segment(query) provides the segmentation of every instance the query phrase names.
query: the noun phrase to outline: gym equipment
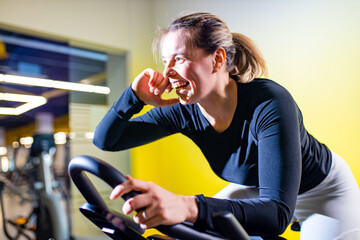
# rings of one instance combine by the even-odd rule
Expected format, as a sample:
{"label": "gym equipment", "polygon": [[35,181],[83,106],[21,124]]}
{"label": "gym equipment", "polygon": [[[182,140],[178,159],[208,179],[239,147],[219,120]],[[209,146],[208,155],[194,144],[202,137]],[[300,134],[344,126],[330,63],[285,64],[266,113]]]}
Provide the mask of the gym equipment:
{"label": "gym equipment", "polygon": [[[0,178],[0,199],[3,222],[3,226],[4,232],[8,239],[17,239],[21,236],[27,239],[47,240],[51,238],[65,240],[71,239],[70,234],[70,229],[69,220],[65,210],[62,204],[62,196],[60,191],[54,191],[61,185],[58,181],[54,181],[55,178],[51,166],[54,160],[55,146],[53,134],[42,134],[33,135],[34,140],[30,150],[30,154],[24,169],[17,169],[13,172],[13,176],[9,175],[9,180],[5,177]],[[19,217],[14,220],[9,220],[5,218],[4,205],[2,195],[4,186],[8,187],[10,191],[19,195],[22,201],[27,201],[32,203],[32,211],[26,217]],[[19,179],[15,180],[13,179],[21,177],[20,181],[25,182],[29,185],[29,190],[31,193],[30,198],[24,194],[15,183],[19,184]],[[7,228],[7,223],[17,230],[11,235]],[[15,184],[11,182],[14,180]]]}
{"label": "gym equipment", "polygon": [[[81,213],[90,220],[112,239],[123,240],[158,240],[163,239],[214,240],[222,240],[226,239],[233,240],[247,240],[264,239],[260,237],[249,237],[241,225],[230,212],[222,213],[218,213],[213,216],[215,221],[222,229],[223,233],[203,232],[196,230],[186,223],[182,223],[170,226],[159,226],[154,228],[167,236],[153,235],[146,238],[141,235],[145,232],[139,225],[132,221],[131,217],[125,215],[114,211],[109,208],[99,194],[90,180],[84,172],[90,173],[100,178],[113,188],[119,184],[127,180],[125,176],[107,163],[97,158],[90,156],[82,155],[74,158],[70,161],[69,168],[70,177],[87,202],[82,204],[80,208]],[[126,200],[140,193],[133,191],[123,195],[123,199]],[[272,239],[282,239],[280,236]]]}
{"label": "gym equipment", "polygon": [[70,237],[68,221],[65,210],[61,204],[61,197],[59,193],[53,191],[53,183],[51,175],[52,175],[50,168],[55,150],[55,146],[53,134],[38,134],[34,136],[34,142],[33,142],[30,155],[33,156],[38,156],[39,160],[39,170],[38,175],[40,183],[39,198],[39,213],[38,220],[42,224],[37,224],[38,228],[40,227],[37,232],[37,239],[47,239],[51,238],[58,239],[69,239]]}
{"label": "gym equipment", "polygon": [[[5,236],[9,239],[17,239],[21,237],[21,236],[29,240],[32,240],[31,236],[28,231],[35,232],[35,228],[32,227],[35,225],[31,225],[31,223],[27,220],[31,218],[32,213],[26,217],[19,217],[14,220],[10,220],[6,219],[5,211],[4,210],[3,191],[5,186],[6,186],[14,193],[18,195],[22,198],[22,201],[32,202],[36,200],[30,197],[32,196],[28,196],[14,185],[13,184],[12,182],[5,177],[1,175],[0,176],[0,205],[3,225],[3,229]],[[15,229],[15,233],[13,234],[10,233],[7,228],[7,224],[11,225]]]}

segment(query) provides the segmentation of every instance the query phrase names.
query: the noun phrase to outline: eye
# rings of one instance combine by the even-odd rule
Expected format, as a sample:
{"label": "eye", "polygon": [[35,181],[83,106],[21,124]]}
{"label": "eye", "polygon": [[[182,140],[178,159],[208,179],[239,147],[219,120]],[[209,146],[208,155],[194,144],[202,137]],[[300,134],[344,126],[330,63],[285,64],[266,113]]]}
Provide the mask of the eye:
{"label": "eye", "polygon": [[183,63],[185,60],[185,58],[178,56],[176,56],[175,59],[176,62],[179,63]]}
{"label": "eye", "polygon": [[167,63],[167,62],[168,61],[164,60],[162,61],[165,66]]}

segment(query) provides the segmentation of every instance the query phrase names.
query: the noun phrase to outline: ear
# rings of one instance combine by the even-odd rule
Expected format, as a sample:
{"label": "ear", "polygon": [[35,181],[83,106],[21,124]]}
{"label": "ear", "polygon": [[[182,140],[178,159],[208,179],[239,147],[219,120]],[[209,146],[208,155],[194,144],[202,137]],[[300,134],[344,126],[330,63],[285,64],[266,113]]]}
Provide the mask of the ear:
{"label": "ear", "polygon": [[226,52],[224,48],[218,48],[214,53],[213,63],[214,65],[214,72],[216,72],[223,68],[224,65],[225,67],[226,59]]}

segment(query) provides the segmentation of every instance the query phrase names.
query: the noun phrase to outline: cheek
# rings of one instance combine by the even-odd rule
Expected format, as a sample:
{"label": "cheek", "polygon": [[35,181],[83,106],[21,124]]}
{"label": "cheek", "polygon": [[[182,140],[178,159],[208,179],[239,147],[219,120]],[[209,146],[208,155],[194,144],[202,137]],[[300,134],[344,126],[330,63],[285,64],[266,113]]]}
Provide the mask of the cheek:
{"label": "cheek", "polygon": [[199,73],[205,76],[210,76],[213,72],[214,68],[213,63],[211,59],[212,58],[205,58],[201,60],[203,61],[197,63],[195,67],[196,67],[198,73]]}
{"label": "cheek", "polygon": [[198,82],[202,78],[207,78],[207,76],[211,73],[212,69],[206,64],[187,64],[189,65],[182,66],[179,70],[179,74],[186,79],[190,81]]}

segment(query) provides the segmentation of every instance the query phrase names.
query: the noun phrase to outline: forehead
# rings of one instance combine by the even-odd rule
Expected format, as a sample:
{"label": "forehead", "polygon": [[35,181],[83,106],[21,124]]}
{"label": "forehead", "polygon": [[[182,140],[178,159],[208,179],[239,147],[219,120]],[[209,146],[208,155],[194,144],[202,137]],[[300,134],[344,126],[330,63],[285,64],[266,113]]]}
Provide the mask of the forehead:
{"label": "forehead", "polygon": [[176,30],[178,31],[171,31],[164,36],[161,42],[161,53],[162,57],[169,57],[178,54],[187,55],[191,53],[191,45],[189,40],[183,35],[182,31]]}

